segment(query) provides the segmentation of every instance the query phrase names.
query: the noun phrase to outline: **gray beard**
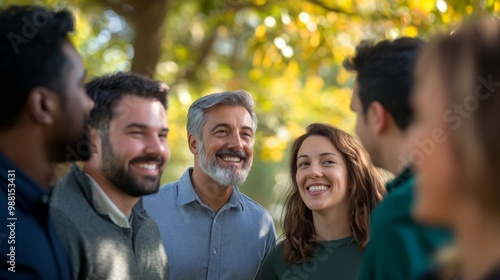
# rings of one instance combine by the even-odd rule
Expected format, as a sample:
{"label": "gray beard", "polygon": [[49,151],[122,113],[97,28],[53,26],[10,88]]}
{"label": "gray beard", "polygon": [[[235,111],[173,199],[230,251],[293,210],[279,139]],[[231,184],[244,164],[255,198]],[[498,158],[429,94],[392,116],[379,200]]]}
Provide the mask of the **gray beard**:
{"label": "gray beard", "polygon": [[241,172],[234,166],[230,166],[226,168],[222,168],[218,165],[216,156],[213,161],[210,161],[204,149],[203,143],[198,140],[199,146],[198,163],[203,172],[213,179],[215,181],[222,186],[226,187],[230,187],[239,186],[243,184],[247,177],[249,173],[252,164],[252,160],[248,159],[245,163]]}

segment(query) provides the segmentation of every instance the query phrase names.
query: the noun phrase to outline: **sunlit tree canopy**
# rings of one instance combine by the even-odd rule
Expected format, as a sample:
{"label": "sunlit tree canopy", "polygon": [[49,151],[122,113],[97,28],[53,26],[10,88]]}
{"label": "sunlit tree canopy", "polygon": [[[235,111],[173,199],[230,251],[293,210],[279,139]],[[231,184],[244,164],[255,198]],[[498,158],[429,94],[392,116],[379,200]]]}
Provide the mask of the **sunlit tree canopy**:
{"label": "sunlit tree canopy", "polygon": [[42,1],[0,0],[0,6],[12,4],[38,4],[57,9],[67,8],[73,12],[76,20],[76,31],[72,38],[80,52],[91,77],[117,71],[134,71],[166,82],[171,88],[169,100],[168,119],[170,130],[169,139],[172,155],[163,177],[163,183],[175,180],[193,163],[193,157],[187,148],[186,123],[187,110],[192,101],[201,96],[215,92],[244,89],[250,92],[256,100],[259,124],[256,136],[254,166],[247,181],[241,189],[246,194],[269,209],[278,221],[281,213],[282,195],[289,186],[287,166],[289,144],[311,122],[328,122],[352,133],[355,119],[349,108],[350,97],[353,83],[353,75],[342,68],[342,61],[354,53],[355,46],[363,39],[379,40],[396,38],[402,36],[417,36],[427,40],[436,33],[448,32],[464,19],[474,14],[500,14],[500,1],[490,0],[390,0],[341,0],[337,1],[315,0],[282,1],[278,0],[50,0]]}

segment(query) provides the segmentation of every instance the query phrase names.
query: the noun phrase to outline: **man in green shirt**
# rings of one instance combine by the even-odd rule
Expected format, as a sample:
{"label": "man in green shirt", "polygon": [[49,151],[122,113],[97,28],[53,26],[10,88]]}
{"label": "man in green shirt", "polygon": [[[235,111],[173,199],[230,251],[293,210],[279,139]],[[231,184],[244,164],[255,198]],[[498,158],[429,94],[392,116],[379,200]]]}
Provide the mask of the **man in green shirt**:
{"label": "man in green shirt", "polygon": [[355,56],[347,59],[344,63],[345,68],[357,74],[350,107],[357,114],[356,132],[375,165],[397,175],[395,179],[387,184],[387,195],[374,211],[371,218],[371,238],[363,255],[360,275],[360,279],[400,280],[415,279],[432,266],[432,253],[449,239],[449,234],[443,230],[426,227],[415,223],[411,216],[411,206],[414,198],[413,189],[416,182],[409,162],[418,163],[418,157],[425,154],[409,151],[405,132],[412,120],[409,98],[413,83],[413,69],[419,53],[425,43],[417,38],[402,38],[392,41],[385,40],[375,44],[364,40],[357,48]]}

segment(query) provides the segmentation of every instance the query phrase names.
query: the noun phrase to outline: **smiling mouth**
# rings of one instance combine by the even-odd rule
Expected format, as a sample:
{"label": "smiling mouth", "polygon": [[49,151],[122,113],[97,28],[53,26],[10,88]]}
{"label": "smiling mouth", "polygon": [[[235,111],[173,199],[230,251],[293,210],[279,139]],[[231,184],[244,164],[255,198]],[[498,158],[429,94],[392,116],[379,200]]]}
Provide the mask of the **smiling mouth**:
{"label": "smiling mouth", "polygon": [[219,157],[219,158],[224,161],[227,162],[233,162],[237,163],[241,162],[242,159],[239,157],[222,156]]}
{"label": "smiling mouth", "polygon": [[145,157],[141,158],[137,158],[134,160],[130,162],[130,165],[144,172],[151,174],[161,172],[161,170],[163,163],[163,159],[159,157]]}
{"label": "smiling mouth", "polygon": [[314,185],[306,187],[306,191],[307,190],[311,193],[313,193],[322,192],[327,190],[331,187],[330,186],[322,185]]}
{"label": "smiling mouth", "polygon": [[154,163],[136,163],[138,164],[133,164],[136,166],[142,169],[150,170],[154,170],[158,168],[158,164]]}

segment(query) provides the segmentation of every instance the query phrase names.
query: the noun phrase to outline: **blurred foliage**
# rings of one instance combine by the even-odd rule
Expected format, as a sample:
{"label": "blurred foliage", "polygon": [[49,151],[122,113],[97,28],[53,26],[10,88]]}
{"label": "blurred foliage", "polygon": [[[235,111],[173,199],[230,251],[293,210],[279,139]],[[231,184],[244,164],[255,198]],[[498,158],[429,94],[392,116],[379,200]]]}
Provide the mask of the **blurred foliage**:
{"label": "blurred foliage", "polygon": [[36,1],[0,0],[0,5],[17,4],[42,4],[56,9],[67,8],[75,14],[77,31],[72,38],[82,55],[90,77],[121,70],[139,69],[132,65],[134,54],[139,47],[133,38],[146,38],[150,29],[141,26],[141,21],[151,21],[158,13],[147,13],[161,1],[165,10],[160,43],[148,46],[160,50],[159,58],[147,55],[150,50],[140,51],[141,58],[152,60],[153,67],[147,66],[138,71],[164,81],[171,86],[168,114],[170,130],[169,141],[172,151],[172,157],[164,173],[163,182],[175,181],[188,166],[192,165],[193,158],[188,149],[185,125],[188,106],[198,97],[214,92],[242,89],[249,91],[255,98],[259,125],[256,137],[254,167],[242,191],[269,209],[278,222],[281,212],[282,195],[289,185],[287,168],[289,143],[304,131],[305,126],[312,122],[328,122],[352,133],[354,121],[349,105],[353,76],[342,68],[342,61],[354,52],[355,46],[363,39],[381,40],[387,38],[392,39],[402,36],[417,36],[426,39],[439,32],[447,32],[470,14],[500,13],[500,2],[492,0],[392,0],[388,1],[368,0],[308,0],[286,1],[278,0],[54,0]]}

